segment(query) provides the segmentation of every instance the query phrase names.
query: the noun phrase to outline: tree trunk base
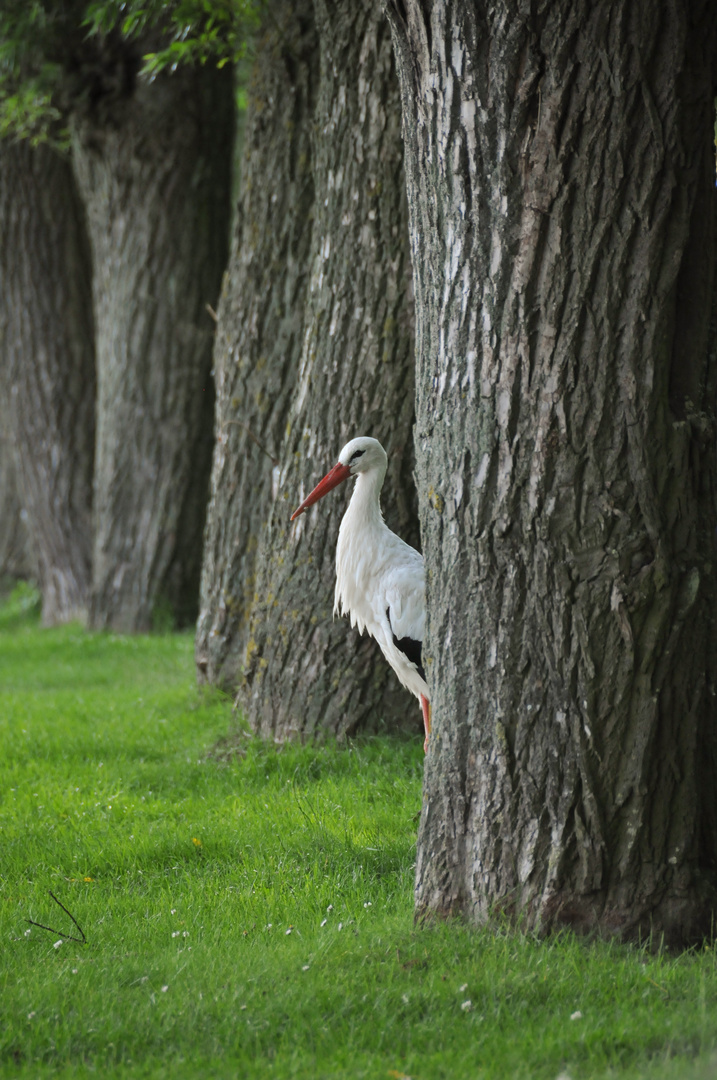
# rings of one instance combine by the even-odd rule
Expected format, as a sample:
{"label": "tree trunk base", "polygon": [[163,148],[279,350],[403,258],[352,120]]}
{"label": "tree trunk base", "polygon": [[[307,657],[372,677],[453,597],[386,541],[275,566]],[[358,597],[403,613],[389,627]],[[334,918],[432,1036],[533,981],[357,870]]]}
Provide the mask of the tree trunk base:
{"label": "tree trunk base", "polygon": [[632,903],[620,904],[608,901],[601,895],[575,897],[569,894],[555,894],[539,908],[538,919],[539,932],[546,934],[565,928],[575,932],[605,938],[617,938],[626,943],[650,943],[652,947],[680,950],[694,946],[712,938],[717,910],[717,892],[712,881],[703,880],[692,890],[683,894],[670,893],[656,901],[653,896],[648,904]]}
{"label": "tree trunk base", "polygon": [[564,930],[592,939],[617,940],[625,944],[647,945],[654,950],[681,951],[714,939],[717,916],[717,883],[711,875],[705,875],[688,890],[667,893],[661,898],[650,897],[649,901],[634,900],[622,903],[607,899],[603,893],[577,896],[567,891],[553,894],[546,899],[524,907],[513,896],[493,905],[487,915],[479,902],[466,904],[465,898],[458,897],[452,902],[442,902],[433,907],[428,903],[417,903],[414,920],[418,924],[438,919],[462,918],[483,925],[510,923],[518,931],[533,932],[544,938]]}

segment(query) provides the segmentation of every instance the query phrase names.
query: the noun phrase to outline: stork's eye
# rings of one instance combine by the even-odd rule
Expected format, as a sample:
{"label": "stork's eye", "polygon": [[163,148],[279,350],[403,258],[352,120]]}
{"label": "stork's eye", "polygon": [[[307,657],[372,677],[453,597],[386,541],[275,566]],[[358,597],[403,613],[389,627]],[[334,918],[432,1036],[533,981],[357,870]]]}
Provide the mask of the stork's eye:
{"label": "stork's eye", "polygon": [[351,457],[350,461],[352,462],[364,455],[365,451],[366,450],[361,449],[354,451]]}

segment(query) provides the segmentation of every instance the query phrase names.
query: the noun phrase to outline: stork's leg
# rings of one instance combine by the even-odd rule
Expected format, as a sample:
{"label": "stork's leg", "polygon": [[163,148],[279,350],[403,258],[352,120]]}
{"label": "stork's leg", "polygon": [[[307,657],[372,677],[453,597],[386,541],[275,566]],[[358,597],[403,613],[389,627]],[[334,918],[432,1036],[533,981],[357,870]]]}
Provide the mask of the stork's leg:
{"label": "stork's leg", "polygon": [[427,750],[429,737],[431,730],[431,707],[427,698],[423,695],[421,695],[420,700],[423,717],[425,733],[424,750],[424,754]]}

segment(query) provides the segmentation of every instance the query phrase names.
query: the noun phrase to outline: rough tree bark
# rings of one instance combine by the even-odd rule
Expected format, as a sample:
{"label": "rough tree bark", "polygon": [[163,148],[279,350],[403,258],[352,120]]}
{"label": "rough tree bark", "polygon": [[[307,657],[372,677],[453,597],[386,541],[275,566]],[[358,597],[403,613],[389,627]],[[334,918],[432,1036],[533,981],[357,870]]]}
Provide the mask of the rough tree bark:
{"label": "rough tree bark", "polygon": [[409,253],[400,128],[400,103],[388,26],[375,3],[319,0],[315,6],[320,45],[320,74],[313,148],[315,193],[311,277],[304,321],[300,371],[280,456],[276,497],[260,553],[243,682],[239,696],[255,733],[277,739],[345,734],[372,720],[395,724],[408,716],[421,726],[415,701],[399,686],[372,640],[362,639],[343,621],[332,622],[335,543],[348,492],[327,500],[293,526],[289,525],[290,512],[336,458],[343,443],[357,434],[371,434],[383,441],[390,458],[384,502],[388,522],[409,540],[418,541],[412,479],[413,333]]}
{"label": "rough tree bark", "polygon": [[0,402],[0,579],[27,579],[37,575],[36,563],[26,525],[27,515],[18,491],[15,463],[14,445],[3,407]]}
{"label": "rough tree bark", "polygon": [[707,340],[714,257],[713,110],[716,6],[703,1],[601,0],[424,5],[418,0],[388,3],[401,78],[417,309],[417,471],[428,578],[427,657],[436,728],[427,761],[416,878],[417,912],[463,913],[479,921],[501,906],[543,930],[562,925],[631,937],[651,931],[677,946],[710,932],[715,904],[715,474],[714,377]]}
{"label": "rough tree bark", "polygon": [[74,114],[73,157],[87,210],[93,251],[98,383],[91,624],[130,632],[150,628],[155,608],[169,606],[178,625],[196,618],[201,552],[212,444],[213,388],[210,372],[214,325],[205,305],[215,305],[226,260],[233,116],[231,72],[184,68],[149,82],[137,75],[143,44],[108,41],[98,63],[88,110]]}
{"label": "rough tree bark", "polygon": [[94,334],[91,300],[91,266],[83,213],[68,160],[46,146],[31,148],[29,144],[4,142],[0,147],[0,391],[4,399],[2,414],[12,445],[19,493],[37,563],[43,622],[48,625],[86,616],[90,583],[92,475],[94,447]]}
{"label": "rough tree bark", "polygon": [[301,351],[302,325],[309,276],[314,197],[311,138],[318,67],[318,45],[311,1],[274,4],[256,43],[256,56],[249,87],[236,229],[220,302],[214,356],[216,391],[215,442],[201,584],[195,653],[199,677],[234,691],[238,685],[246,644],[249,614],[255,590],[255,561],[271,503],[275,463],[272,459],[282,444]]}

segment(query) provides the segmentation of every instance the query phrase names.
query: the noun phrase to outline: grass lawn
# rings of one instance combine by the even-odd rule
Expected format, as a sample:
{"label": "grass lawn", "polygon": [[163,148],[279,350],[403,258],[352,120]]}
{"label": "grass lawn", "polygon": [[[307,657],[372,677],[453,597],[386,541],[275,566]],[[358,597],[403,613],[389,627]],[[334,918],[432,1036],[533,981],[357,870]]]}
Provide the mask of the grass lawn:
{"label": "grass lawn", "polygon": [[[717,968],[714,948],[676,958],[562,936],[545,942],[503,931],[472,931],[458,924],[413,928],[412,889],[416,822],[421,799],[422,741],[379,737],[342,746],[275,748],[249,743],[245,756],[227,760],[211,753],[232,722],[228,700],[195,689],[190,635],[123,637],[90,634],[77,627],[40,630],[27,593],[16,592],[0,610],[0,1077],[159,1077],[395,1078],[419,1080],[597,1077],[706,1078],[717,1074]],[[78,930],[48,894],[52,890],[86,934],[87,945],[68,940]]]}

